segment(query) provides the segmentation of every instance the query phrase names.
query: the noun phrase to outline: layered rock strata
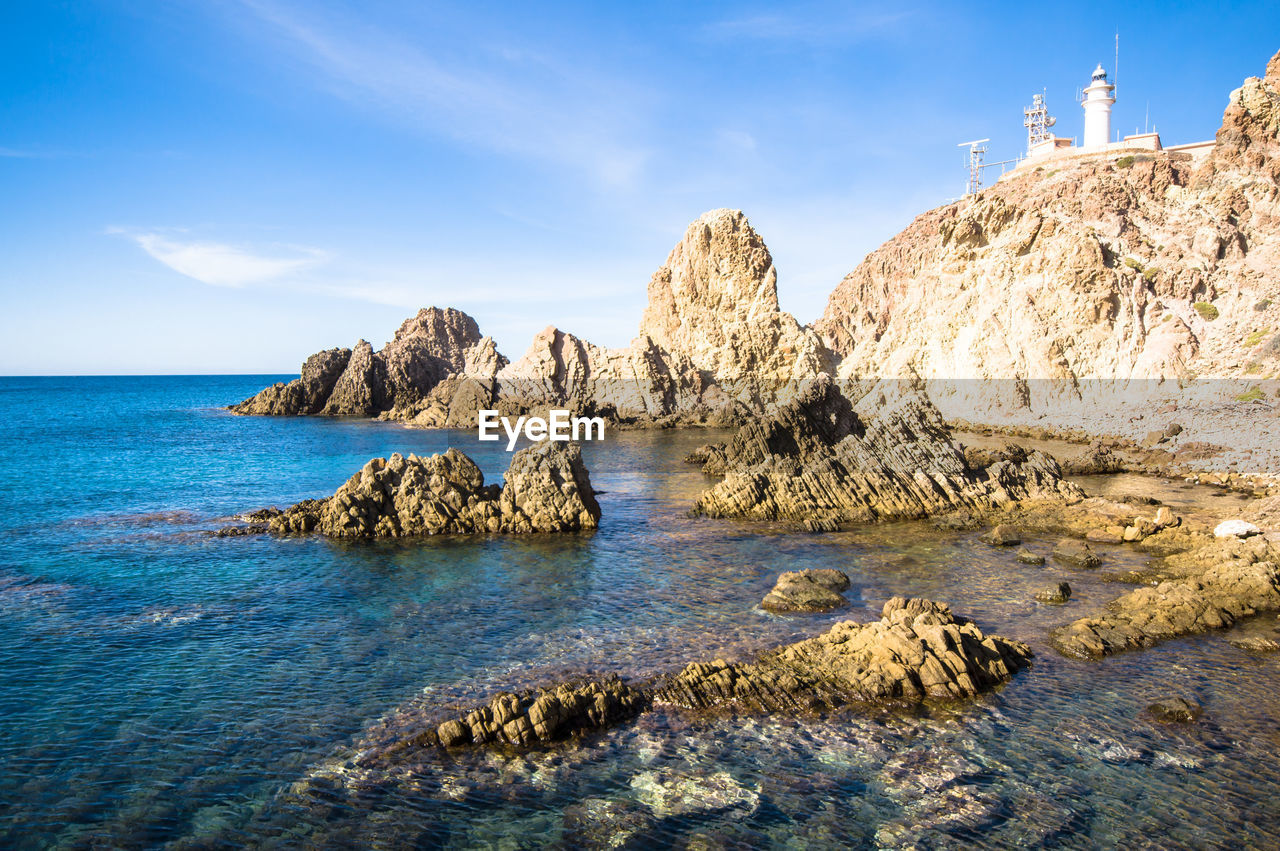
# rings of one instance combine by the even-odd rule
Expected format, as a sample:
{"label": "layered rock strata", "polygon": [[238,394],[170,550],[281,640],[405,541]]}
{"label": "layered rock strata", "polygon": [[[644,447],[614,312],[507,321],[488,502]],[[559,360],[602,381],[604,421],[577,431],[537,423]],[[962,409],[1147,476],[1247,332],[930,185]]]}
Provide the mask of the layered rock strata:
{"label": "layered rock strata", "polygon": [[393,454],[390,459],[373,458],[329,498],[302,501],[268,520],[269,531],[281,534],[315,533],[338,538],[400,537],[461,533],[569,532],[596,528],[601,514],[578,445],[546,442],[515,453],[502,485],[485,485],[483,474],[472,460],[456,449],[425,458]]}
{"label": "layered rock strata", "polygon": [[1149,647],[1173,638],[1227,628],[1246,616],[1280,609],[1280,567],[1266,542],[1254,544],[1247,542],[1219,543],[1201,547],[1173,559],[1175,569],[1179,559],[1209,561],[1207,569],[1194,568],[1187,577],[1167,579],[1154,586],[1141,587],[1111,602],[1103,615],[1079,619],[1051,632],[1051,644],[1062,654],[1076,657],[1097,659],[1123,651]]}
{"label": "layered rock strata", "polygon": [[985,636],[975,624],[952,613],[947,605],[926,600],[895,597],[884,604],[881,621],[864,624],[842,621],[822,635],[776,650],[748,663],[715,662],[690,664],[682,671],[657,683],[655,701],[693,709],[730,706],[751,711],[825,710],[859,702],[895,699],[917,702],[927,698],[967,698],[998,685],[1029,664],[1032,654],[1028,645],[996,636]]}
{"label": "layered rock strata", "polygon": [[[1045,453],[1019,451],[978,470],[971,467],[931,402],[906,382],[882,382],[852,403],[832,380],[822,377],[806,384],[791,402],[741,428],[723,450],[724,481],[698,497],[693,512],[706,516],[848,522],[917,518],[961,508],[987,509],[1025,499],[1082,499],[1082,491],[1062,479],[1057,463]],[[719,462],[719,453],[709,449],[701,455]]]}
{"label": "layered rock strata", "polygon": [[423,733],[414,743],[423,746],[438,745],[448,747],[467,745],[503,744],[525,746],[554,741],[570,735],[608,726],[631,717],[648,707],[649,699],[645,693],[616,677],[606,679],[568,682],[546,689],[518,694],[502,693],[483,706],[460,714]]}

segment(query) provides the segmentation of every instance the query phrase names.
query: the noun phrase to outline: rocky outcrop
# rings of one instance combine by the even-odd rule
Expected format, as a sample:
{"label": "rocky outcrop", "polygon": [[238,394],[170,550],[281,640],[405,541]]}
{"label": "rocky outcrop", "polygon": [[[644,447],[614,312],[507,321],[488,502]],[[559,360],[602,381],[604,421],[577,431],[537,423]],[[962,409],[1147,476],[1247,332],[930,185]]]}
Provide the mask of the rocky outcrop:
{"label": "rocky outcrop", "polygon": [[304,501],[269,519],[268,530],[281,534],[315,533],[338,538],[406,537],[456,533],[566,532],[597,528],[600,513],[578,445],[546,442],[515,453],[502,485],[485,485],[483,474],[472,460],[455,449],[425,458],[393,454],[390,459],[374,458],[327,499]]}
{"label": "rocky outcrop", "polygon": [[402,324],[391,341],[379,353],[386,372],[382,404],[379,409],[405,407],[419,401],[442,381],[451,376],[466,373],[467,361],[472,349],[481,343],[482,338],[475,320],[461,311],[431,307],[423,310]]}
{"label": "rocky outcrop", "polygon": [[270,387],[229,408],[233,413],[251,415],[287,415],[320,414],[331,416],[372,416],[396,406],[409,406],[422,399],[445,378],[466,372],[468,359],[482,359],[483,342],[474,319],[458,310],[430,307],[402,323],[391,342],[376,353],[369,342],[360,340],[353,349],[332,349],[313,355],[304,362],[300,379]]}
{"label": "rocky outcrop", "polygon": [[523,746],[547,743],[579,733],[608,726],[631,717],[648,707],[648,696],[615,676],[601,680],[570,681],[550,688],[517,694],[502,693],[483,706],[459,714],[422,734],[414,743],[419,745],[453,747],[465,745],[505,744]]}
{"label": "rocky outcrop", "polygon": [[777,391],[774,385],[834,372],[835,359],[816,333],[780,310],[777,292],[777,273],[766,245],[739,210],[715,210],[692,223],[663,266],[654,273],[648,288],[648,302],[639,331],[663,351],[685,355],[695,369],[731,386],[744,381],[748,386],[734,388],[747,394],[753,386],[767,395]]}
{"label": "rocky outcrop", "polygon": [[784,572],[779,577],[773,589],[766,595],[761,604],[762,608],[775,612],[816,612],[829,611],[847,606],[848,602],[841,593],[850,588],[850,580],[847,574],[837,570],[827,568]]}
{"label": "rocky outcrop", "polygon": [[1210,162],[1213,175],[1236,173],[1267,178],[1274,183],[1280,183],[1280,52],[1270,60],[1263,78],[1252,77],[1245,80],[1241,87],[1231,92]]}
{"label": "rocky outcrop", "polygon": [[1029,663],[1032,655],[1028,645],[995,636],[986,636],[971,622],[952,613],[947,605],[925,600],[896,597],[884,604],[881,621],[860,624],[845,620],[824,634],[774,651],[748,663],[715,662],[690,664],[683,671],[657,684],[655,701],[698,710],[724,706],[751,711],[825,710],[859,702],[895,699],[918,702],[928,698],[968,698],[1003,682]]}
{"label": "rocky outcrop", "polygon": [[1055,585],[1046,587],[1041,589],[1034,594],[1034,598],[1039,602],[1049,604],[1059,605],[1064,604],[1070,599],[1072,592],[1069,583],[1062,581]]}
{"label": "rocky outcrop", "polygon": [[361,339],[352,350],[346,367],[334,385],[321,413],[331,416],[370,416],[383,409],[386,398],[386,365],[384,360],[374,352],[371,343]]}
{"label": "rocky outcrop", "polygon": [[287,383],[278,383],[261,391],[253,397],[231,407],[232,412],[249,415],[289,415],[318,413],[324,408],[338,379],[345,371],[351,356],[351,350],[335,348],[317,353],[307,358],[302,367],[300,378]]}
{"label": "rocky outcrop", "polygon": [[936,410],[925,397],[906,382],[884,382],[873,387],[853,404],[834,382],[822,377],[804,386],[793,401],[742,427],[725,448],[725,479],[697,499],[693,512],[707,516],[802,521],[815,518],[839,522],[861,522],[922,517],[960,508],[987,509],[1025,499],[1083,499],[1080,489],[1062,479],[1056,461],[1040,452],[1019,452],[980,470],[972,469]]}
{"label": "rocky outcrop", "polygon": [[1021,642],[984,634],[973,622],[952,613],[948,605],[927,600],[896,597],[884,603],[881,620],[870,623],[839,622],[822,635],[769,651],[748,662],[732,663],[722,660],[692,663],[679,672],[634,685],[613,675],[603,679],[576,679],[519,694],[504,692],[473,708],[450,708],[431,715],[417,731],[398,740],[380,755],[418,747],[453,747],[494,744],[535,746],[621,723],[659,703],[697,711],[803,712],[820,711],[864,702],[967,699],[1001,684],[1030,663],[1032,651]]}
{"label": "rocky outcrop", "polygon": [[505,414],[542,413],[551,407],[638,424],[737,424],[760,412],[790,390],[792,382],[835,370],[837,360],[818,335],[779,309],[776,271],[767,248],[740,210],[714,210],[694,221],[649,284],[649,300],[636,339],[626,348],[601,347],[552,326],[537,334],[521,359],[509,364],[471,318],[457,310],[428,308],[405,322],[380,352],[362,340],[339,369],[326,372],[320,381],[301,380],[268,388],[230,409],[241,414],[322,414],[336,416],[380,416],[425,427],[474,426],[478,409],[492,408]]}
{"label": "rocky outcrop", "polygon": [[1265,540],[1215,542],[1178,558],[1209,561],[1208,569],[1193,569],[1186,578],[1165,580],[1153,587],[1141,587],[1113,601],[1101,616],[1082,618],[1051,632],[1051,644],[1064,655],[1096,659],[1119,652],[1152,646],[1168,639],[1229,627],[1243,617],[1280,608],[1280,570]]}
{"label": "rocky outcrop", "polygon": [[1064,538],[1057,543],[1052,551],[1052,557],[1057,561],[1073,567],[1084,569],[1092,569],[1098,567],[1102,562],[1101,558],[1083,541],[1069,538]]}

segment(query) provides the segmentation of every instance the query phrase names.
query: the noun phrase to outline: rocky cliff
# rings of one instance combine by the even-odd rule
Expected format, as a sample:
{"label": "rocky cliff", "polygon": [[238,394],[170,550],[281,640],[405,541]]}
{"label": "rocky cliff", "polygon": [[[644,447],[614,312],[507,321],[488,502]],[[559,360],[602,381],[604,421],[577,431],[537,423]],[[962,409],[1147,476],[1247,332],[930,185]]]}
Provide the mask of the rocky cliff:
{"label": "rocky cliff", "polygon": [[[651,279],[637,338],[627,348],[607,349],[553,326],[538,334],[522,357],[510,364],[465,313],[431,308],[406,322],[380,352],[361,340],[353,350],[333,349],[308,358],[299,380],[267,389],[231,409],[246,414],[377,415],[426,427],[471,425],[479,407],[523,414],[557,406],[642,424],[741,424],[794,392],[795,385],[825,373],[845,378],[920,377],[933,381],[928,392],[947,417],[984,421],[1000,406],[1041,413],[1084,398],[1090,382],[1102,382],[1127,405],[1141,379],[1152,379],[1142,392],[1187,398],[1186,380],[1200,376],[1254,381],[1280,376],[1280,58],[1277,54],[1263,78],[1251,78],[1231,94],[1213,149],[1202,159],[1180,152],[1119,151],[1061,156],[1025,165],[975,196],[931,210],[864,259],[834,290],[821,320],[807,328],[779,308],[776,267],[765,244],[740,211],[714,210],[694,221]],[[1073,426],[1102,431],[1097,418],[1116,415],[1114,400],[1106,397]],[[1137,417],[1124,410],[1120,426]]]}
{"label": "rocky cliff", "polygon": [[837,286],[816,329],[842,358],[841,375],[916,375],[946,379],[1051,379],[1057,382],[1015,388],[1021,394],[1073,392],[1087,379],[1108,379],[1271,376],[1280,371],[1280,161],[1280,55],[1276,55],[1263,78],[1252,78],[1232,94],[1212,153],[1199,164],[1185,153],[1131,151],[1062,157],[1023,166],[975,196],[922,214],[905,230],[872,253]]}

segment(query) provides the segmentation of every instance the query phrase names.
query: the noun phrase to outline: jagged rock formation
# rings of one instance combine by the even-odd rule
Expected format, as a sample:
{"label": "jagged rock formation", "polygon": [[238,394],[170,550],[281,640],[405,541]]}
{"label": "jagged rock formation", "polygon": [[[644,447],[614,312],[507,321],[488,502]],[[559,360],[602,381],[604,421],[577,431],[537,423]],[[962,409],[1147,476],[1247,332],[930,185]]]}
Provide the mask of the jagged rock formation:
{"label": "jagged rock formation", "polygon": [[836,361],[816,334],[779,309],[776,273],[768,249],[740,211],[715,210],[695,221],[651,280],[648,290],[649,301],[641,322],[641,331],[662,351],[687,355],[694,368],[723,382],[762,382],[766,393],[770,384],[805,379],[822,372],[833,373]]}
{"label": "jagged rock formation", "polygon": [[873,387],[854,404],[842,394],[836,383],[824,377],[807,384],[793,401],[742,427],[725,449],[725,479],[698,498],[693,511],[706,516],[851,522],[917,518],[961,508],[985,509],[1023,499],[1083,499],[1082,491],[1062,479],[1057,463],[1044,453],[1018,451],[1017,458],[1002,458],[984,469],[973,469],[930,401],[905,382],[884,382]]}
{"label": "jagged rock formation", "polygon": [[450,747],[471,744],[479,745],[497,743],[522,746],[551,742],[573,734],[610,725],[631,717],[648,707],[648,697],[644,692],[629,685],[615,676],[604,680],[562,683],[552,688],[518,694],[502,693],[485,705],[445,721],[418,738],[414,744]]}
{"label": "jagged rock formation", "polygon": [[576,531],[595,528],[601,515],[578,445],[546,442],[515,453],[502,485],[485,485],[482,472],[466,455],[455,449],[425,458],[395,454],[389,459],[374,458],[327,499],[304,501],[269,519],[268,530],[280,534],[313,533],[344,538],[424,536],[448,533],[507,533]]}
{"label": "jagged rock formation", "polygon": [[843,621],[819,636],[773,651],[750,663],[692,663],[678,674],[658,683],[655,701],[696,709],[727,705],[751,711],[826,710],[857,702],[896,699],[918,702],[926,698],[967,698],[998,685],[1029,664],[1032,654],[1028,645],[996,636],[984,636],[975,624],[952,613],[947,605],[926,600],[895,597],[884,604],[881,621],[865,624]]}
{"label": "jagged rock formation", "polygon": [[375,415],[429,427],[471,425],[482,406],[515,415],[559,406],[639,424],[741,423],[775,403],[792,386],[823,373],[860,378],[916,376],[934,382],[927,391],[947,417],[993,422],[992,406],[1052,413],[1095,393],[1094,409],[1062,419],[1090,423],[1140,394],[1163,398],[1189,392],[1161,379],[1217,376],[1252,381],[1280,374],[1280,117],[1280,54],[1261,78],[1251,78],[1231,95],[1213,151],[1202,161],[1180,152],[1107,152],[1054,159],[1020,168],[976,196],[922,214],[910,226],[865,259],[834,291],[822,318],[810,329],[779,309],[776,270],[763,241],[739,211],[713,210],[693,222],[652,279],[638,337],[626,348],[606,350],[555,327],[538,334],[525,356],[510,365],[466,314],[433,308],[409,320],[380,353],[362,342],[349,355],[334,349],[309,362],[303,379],[268,389],[233,408],[237,413]]}
{"label": "jagged rock formation", "polygon": [[632,685],[614,675],[601,679],[578,679],[518,694],[503,692],[479,706],[466,709],[451,708],[430,715],[427,724],[385,746],[365,750],[370,761],[413,748],[495,744],[535,746],[624,722],[657,703],[700,711],[802,712],[821,711],[861,702],[969,698],[1003,683],[1029,664],[1033,654],[1026,644],[997,636],[985,636],[973,622],[952,613],[948,605],[927,600],[896,597],[884,603],[881,620],[870,623],[840,622],[819,636],[763,653],[751,662],[731,663],[721,660],[692,663],[679,672]]}
{"label": "jagged rock formation", "polygon": [[817,335],[779,308],[774,264],[763,241],[740,211],[715,210],[694,221],[649,284],[649,301],[636,339],[626,348],[608,350],[551,326],[536,336],[524,356],[510,365],[469,316],[456,310],[428,308],[404,323],[381,352],[361,340],[353,351],[333,350],[308,360],[302,380],[273,386],[230,409],[241,414],[306,414],[379,416],[427,427],[474,426],[478,409],[493,408],[505,414],[538,413],[554,407],[641,423],[735,423],[763,410],[792,382],[835,370],[836,360]]}
{"label": "jagged rock formation", "polygon": [[841,376],[896,376],[911,373],[927,379],[1010,379],[1001,385],[930,387],[931,397],[950,416],[973,416],[995,401],[1034,406],[1079,395],[1085,379],[1104,379],[1266,376],[1280,371],[1280,169],[1280,57],[1276,55],[1263,79],[1252,78],[1232,94],[1212,155],[1199,165],[1185,153],[1115,152],[1059,159],[1022,168],[972,198],[931,210],[869,256],[837,286],[816,329],[842,358]]}
{"label": "jagged rock formation", "polygon": [[492,342],[481,339],[475,320],[458,310],[430,307],[402,323],[395,336],[381,351],[375,353],[370,343],[361,339],[353,350],[333,349],[311,356],[303,365],[301,379],[277,384],[230,408],[234,413],[264,415],[322,414],[332,416],[371,416],[394,406],[411,405],[424,397],[443,379],[466,371],[469,361],[483,363],[487,352],[493,351]]}

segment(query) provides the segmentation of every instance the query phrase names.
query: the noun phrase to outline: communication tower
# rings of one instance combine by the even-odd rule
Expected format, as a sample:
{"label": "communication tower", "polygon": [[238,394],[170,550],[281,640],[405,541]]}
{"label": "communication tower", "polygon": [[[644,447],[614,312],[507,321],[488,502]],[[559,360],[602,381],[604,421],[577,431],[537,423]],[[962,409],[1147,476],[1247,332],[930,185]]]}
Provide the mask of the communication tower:
{"label": "communication tower", "polygon": [[1024,125],[1028,131],[1028,141],[1027,145],[1028,153],[1038,144],[1050,140],[1053,136],[1049,129],[1056,124],[1056,118],[1049,114],[1045,100],[1045,94],[1035,94],[1032,105],[1024,109]]}

